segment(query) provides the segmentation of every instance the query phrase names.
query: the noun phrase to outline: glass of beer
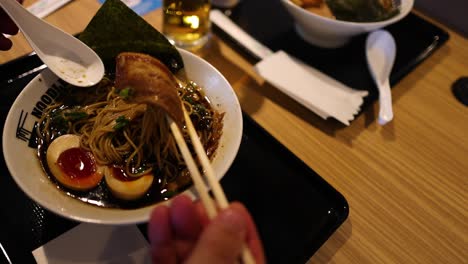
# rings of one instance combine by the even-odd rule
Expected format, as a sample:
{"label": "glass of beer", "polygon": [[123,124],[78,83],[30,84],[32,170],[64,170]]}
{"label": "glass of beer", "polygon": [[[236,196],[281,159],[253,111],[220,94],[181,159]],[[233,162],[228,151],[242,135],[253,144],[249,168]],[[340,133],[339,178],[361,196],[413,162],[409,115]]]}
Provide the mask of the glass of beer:
{"label": "glass of beer", "polygon": [[163,0],[163,34],[170,40],[172,44],[185,49],[192,49],[201,47],[209,40],[211,33],[211,23],[209,17],[211,6],[211,0]]}

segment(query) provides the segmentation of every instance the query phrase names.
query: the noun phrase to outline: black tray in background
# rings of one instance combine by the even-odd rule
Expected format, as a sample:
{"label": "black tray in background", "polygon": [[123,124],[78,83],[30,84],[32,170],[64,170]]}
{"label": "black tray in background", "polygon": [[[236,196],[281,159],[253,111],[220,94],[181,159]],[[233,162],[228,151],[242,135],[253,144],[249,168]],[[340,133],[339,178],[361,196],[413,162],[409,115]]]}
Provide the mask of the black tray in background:
{"label": "black tray in background", "polygon": [[[369,95],[365,98],[362,109],[378,98],[378,91],[368,70],[365,54],[365,42],[367,34],[357,36],[344,47],[336,49],[326,49],[317,47],[307,43],[295,32],[293,19],[279,0],[243,0],[233,9],[226,12],[235,23],[256,39],[274,51],[283,50],[306,63],[354,89],[369,91]],[[392,34],[395,39],[397,48],[397,54],[390,78],[390,82],[393,86],[425,59],[431,55],[434,51],[448,40],[449,36],[446,31],[434,25],[411,12],[407,17],[396,23],[385,28]],[[215,33],[220,36],[254,63],[260,59],[252,54],[234,39],[214,25]]]}
{"label": "black tray in background", "polygon": [[[242,142],[239,152],[232,166],[221,182],[229,200],[239,200],[247,206],[258,226],[260,235],[263,241],[268,262],[275,263],[301,264],[306,262],[313,254],[346,219],[348,215],[348,204],[343,196],[254,122],[250,117],[244,114],[244,126]],[[78,224],[47,211],[26,196],[15,184],[2,158],[0,162],[0,242],[14,263],[34,263],[31,251]],[[31,55],[0,66],[0,97],[2,101],[0,108],[1,124],[3,128],[7,114],[14,100],[24,87],[40,70],[42,65],[36,56]],[[145,233],[146,225],[139,225],[140,229]]]}

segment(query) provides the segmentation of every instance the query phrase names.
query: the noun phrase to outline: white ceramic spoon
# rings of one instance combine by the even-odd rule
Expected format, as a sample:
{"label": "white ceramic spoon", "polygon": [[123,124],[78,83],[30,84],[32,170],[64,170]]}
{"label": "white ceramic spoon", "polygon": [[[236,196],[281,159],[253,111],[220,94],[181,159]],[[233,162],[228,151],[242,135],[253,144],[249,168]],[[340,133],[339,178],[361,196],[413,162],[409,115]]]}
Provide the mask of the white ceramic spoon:
{"label": "white ceramic spoon", "polygon": [[25,37],[38,56],[48,67],[53,72],[60,78],[73,85],[82,87],[91,86],[99,82],[104,75],[104,67],[103,63],[99,57],[93,50],[76,38],[38,18],[25,9],[15,0],[0,0],[0,5],[18,26]]}
{"label": "white ceramic spoon", "polygon": [[393,37],[387,30],[377,30],[368,35],[366,43],[366,54],[368,66],[372,76],[377,86],[379,93],[379,107],[380,105],[378,121],[381,126],[385,124],[393,119],[392,100],[389,78],[395,59],[396,51],[396,45]]}

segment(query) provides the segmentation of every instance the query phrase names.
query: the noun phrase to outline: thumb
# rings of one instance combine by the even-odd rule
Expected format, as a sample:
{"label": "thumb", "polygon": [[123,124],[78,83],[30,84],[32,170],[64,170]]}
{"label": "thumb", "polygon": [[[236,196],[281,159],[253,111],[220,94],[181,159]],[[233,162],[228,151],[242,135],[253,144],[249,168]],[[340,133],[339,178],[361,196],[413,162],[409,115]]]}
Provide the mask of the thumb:
{"label": "thumb", "polygon": [[224,210],[210,222],[200,236],[198,241],[189,258],[186,263],[203,263],[207,264],[222,263],[235,263],[238,259],[241,253],[242,248],[246,238],[247,230],[247,225],[242,213],[240,210],[234,207],[230,207]]}

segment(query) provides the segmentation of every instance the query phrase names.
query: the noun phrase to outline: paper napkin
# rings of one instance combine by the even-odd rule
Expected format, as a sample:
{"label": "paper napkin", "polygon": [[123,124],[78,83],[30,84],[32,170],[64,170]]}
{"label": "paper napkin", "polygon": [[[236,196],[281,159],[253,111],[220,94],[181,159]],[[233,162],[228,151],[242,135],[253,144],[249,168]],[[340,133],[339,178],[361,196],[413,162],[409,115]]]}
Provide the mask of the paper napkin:
{"label": "paper napkin", "polygon": [[133,264],[151,264],[151,259],[149,249],[149,245],[147,241],[139,230],[136,225],[124,226],[108,226],[92,224],[80,224],[55,239],[36,249],[32,253],[38,264]]}

